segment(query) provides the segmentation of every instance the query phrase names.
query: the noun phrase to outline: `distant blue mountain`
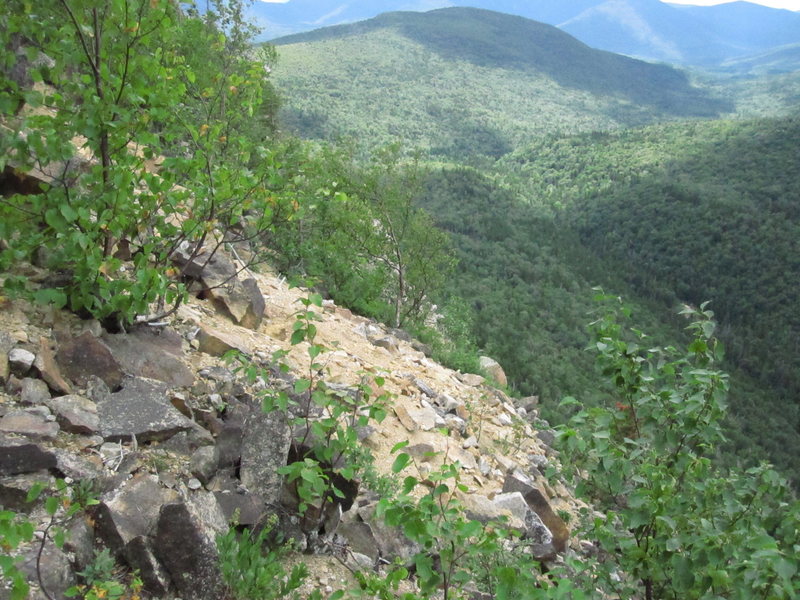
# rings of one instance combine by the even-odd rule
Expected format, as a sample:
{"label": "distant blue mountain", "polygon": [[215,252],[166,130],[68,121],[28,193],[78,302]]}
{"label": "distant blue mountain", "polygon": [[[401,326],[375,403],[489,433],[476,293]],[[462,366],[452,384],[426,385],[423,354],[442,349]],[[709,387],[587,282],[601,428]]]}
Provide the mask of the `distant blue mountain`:
{"label": "distant blue mountain", "polygon": [[[285,3],[268,3],[255,0],[248,13],[263,29],[262,39],[269,39],[328,26],[365,20],[389,11],[424,11],[446,7],[475,7],[519,16],[557,26],[592,47],[645,59],[680,64],[713,67],[736,60],[777,50],[782,46],[800,43],[800,12],[770,8],[747,2],[735,2],[711,6],[695,6],[671,4],[654,0],[290,0]],[[787,70],[800,69],[800,63],[782,61],[780,69]],[[740,60],[737,64],[748,65],[748,61]]]}

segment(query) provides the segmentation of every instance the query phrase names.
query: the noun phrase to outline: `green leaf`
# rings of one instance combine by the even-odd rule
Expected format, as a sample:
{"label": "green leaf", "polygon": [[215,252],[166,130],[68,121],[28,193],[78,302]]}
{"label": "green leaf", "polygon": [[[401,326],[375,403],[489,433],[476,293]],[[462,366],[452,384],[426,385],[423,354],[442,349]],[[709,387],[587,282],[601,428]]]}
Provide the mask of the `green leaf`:
{"label": "green leaf", "polygon": [[294,394],[301,394],[308,390],[311,386],[312,382],[308,379],[303,378],[295,381],[294,386]]}
{"label": "green leaf", "polygon": [[395,459],[392,466],[392,472],[396,474],[403,470],[411,461],[411,457],[405,453],[400,453]]}
{"label": "green leaf", "polygon": [[403,448],[407,447],[410,443],[410,441],[406,440],[407,441],[402,441],[398,443],[393,446],[390,452],[392,454]]}
{"label": "green leaf", "polygon": [[62,204],[60,207],[60,211],[63,216],[68,223],[74,222],[78,217],[78,213],[68,204]]}

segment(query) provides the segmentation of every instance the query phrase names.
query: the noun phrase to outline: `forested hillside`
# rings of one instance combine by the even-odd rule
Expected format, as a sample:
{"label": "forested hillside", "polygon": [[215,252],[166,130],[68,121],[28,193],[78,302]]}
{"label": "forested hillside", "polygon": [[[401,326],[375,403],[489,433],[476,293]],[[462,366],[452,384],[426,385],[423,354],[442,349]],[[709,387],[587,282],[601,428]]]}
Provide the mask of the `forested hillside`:
{"label": "forested hillside", "polygon": [[[736,370],[733,446],[750,455],[766,455],[797,473],[799,369],[798,324],[794,298],[798,297],[798,190],[797,119],[742,121],[697,119],[710,108],[763,116],[796,115],[797,74],[726,80],[702,75],[702,88],[693,88],[680,72],[594,51],[556,29],[519,18],[475,9],[450,9],[424,13],[393,13],[356,24],[322,29],[280,40],[281,66],[275,76],[285,95],[283,124],[309,138],[355,137],[368,149],[396,139],[437,159],[474,164],[479,170],[465,170],[457,166],[434,167],[419,201],[453,238],[460,262],[459,276],[449,287],[451,297],[465,299],[475,343],[504,363],[520,393],[540,395],[551,409],[564,394],[593,397],[597,379],[582,351],[592,286],[602,285],[638,304],[650,331],[661,331],[667,339],[681,339],[680,326],[671,316],[678,305],[709,300],[721,321],[731,369]],[[695,119],[628,130],[627,126],[691,116]]]}
{"label": "forested hillside", "polygon": [[670,67],[651,64],[592,49],[555,28],[518,17],[482,10],[461,8],[418,13],[391,13],[360,23],[322,29],[277,40],[280,61],[274,75],[288,99],[282,115],[284,125],[306,137],[330,139],[349,135],[378,144],[397,139],[433,154],[459,158],[470,155],[500,156],[532,137],[550,133],[570,133],[635,125],[682,117],[712,117],[733,109],[733,104],[691,85],[686,75]]}
{"label": "forested hillside", "polygon": [[[749,121],[709,120],[726,106],[678,71],[593,51],[549,27],[481,10],[438,11],[431,17],[392,15],[355,29],[328,31],[301,46],[314,58],[306,106],[275,83],[273,46],[256,47],[240,0],[208,0],[202,10],[169,0],[8,1],[0,16],[0,531],[2,597],[185,598],[192,600],[367,599],[606,600],[795,599],[800,591],[800,504],[789,480],[759,459],[770,458],[796,482],[798,470],[798,205],[800,116]],[[325,143],[291,136],[277,111],[282,99],[308,127],[360,135]],[[392,45],[413,59],[398,63]],[[424,73],[430,90],[412,85]],[[324,104],[310,90],[329,91]],[[663,122],[632,130],[623,125]]]}

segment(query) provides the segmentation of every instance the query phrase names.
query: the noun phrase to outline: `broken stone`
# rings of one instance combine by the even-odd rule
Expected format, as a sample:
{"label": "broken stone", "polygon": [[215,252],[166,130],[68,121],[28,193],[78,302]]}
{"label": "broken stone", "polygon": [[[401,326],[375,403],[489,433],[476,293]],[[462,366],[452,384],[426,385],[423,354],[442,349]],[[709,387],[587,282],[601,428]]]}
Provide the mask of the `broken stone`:
{"label": "broken stone", "polygon": [[20,402],[24,405],[37,405],[43,403],[51,398],[49,388],[45,382],[39,379],[29,378],[24,378],[21,383]]}
{"label": "broken stone", "polygon": [[16,410],[8,413],[0,419],[0,433],[11,433],[21,435],[31,439],[42,440],[50,440],[55,439],[59,431],[59,427],[57,423],[48,421],[44,416],[25,411]]}
{"label": "broken stone", "polygon": [[18,348],[14,348],[8,354],[8,361],[10,370],[19,377],[24,377],[30,370],[34,363],[36,358],[34,354],[24,349]]}
{"label": "broken stone", "polygon": [[467,373],[459,373],[457,376],[460,381],[466,385],[472,387],[477,387],[483,384],[486,379],[482,376],[477,374]]}
{"label": "broken stone", "polygon": [[231,522],[237,514],[238,524],[242,526],[252,527],[260,523],[264,515],[265,509],[265,504],[262,498],[256,494],[246,493],[237,493],[232,491],[225,490],[214,492],[215,496],[227,522]]}
{"label": "broken stone", "polygon": [[403,405],[395,405],[394,411],[398,418],[405,428],[411,432],[419,430],[428,431],[435,429],[438,415],[435,410],[429,407],[413,408],[408,408]]}
{"label": "broken stone", "polygon": [[164,488],[160,485],[156,476],[145,474],[135,476],[118,489],[113,490],[102,498],[95,512],[96,529],[98,534],[112,551],[119,556],[125,556],[125,546],[137,536],[146,536],[154,533],[162,505],[177,501],[178,495],[175,491]]}
{"label": "broken stone", "polygon": [[432,399],[437,397],[437,393],[426,383],[422,380],[417,378],[414,379],[414,383],[419,390],[425,395]]}
{"label": "broken stone", "polygon": [[54,478],[45,472],[38,472],[9,476],[0,478],[0,506],[8,510],[23,511],[29,512],[32,507],[32,503],[27,503],[27,496],[33,486],[38,484],[44,486],[45,489],[49,487],[55,482]]}
{"label": "broken stone", "polygon": [[68,556],[53,544],[47,544],[40,550],[38,544],[25,554],[23,560],[16,565],[27,576],[29,581],[42,586],[47,591],[48,597],[57,600],[63,600],[67,599],[65,592],[77,583],[77,579]]}
{"label": "broken stone", "polygon": [[5,350],[0,349],[0,386],[4,386],[8,380],[10,373],[10,367],[8,355]]}
{"label": "broken stone", "polygon": [[398,341],[395,337],[391,336],[386,336],[381,338],[372,340],[373,345],[383,348],[393,353],[397,353],[399,350],[399,346]]}
{"label": "broken stone", "polygon": [[244,424],[241,451],[240,478],[247,490],[262,497],[267,504],[274,504],[280,496],[281,478],[277,471],[286,464],[291,440],[291,433],[286,414],[281,411],[266,413],[257,410],[249,416]]}
{"label": "broken stone", "polygon": [[97,405],[101,434],[106,441],[130,440],[133,435],[140,443],[149,441],[166,439],[181,431],[189,431],[199,426],[185,417],[171,405],[166,396],[167,386],[160,382],[139,378],[124,381],[122,389]]}
{"label": "broken stone", "polygon": [[63,395],[71,394],[71,386],[64,378],[61,372],[50,347],[46,339],[42,338],[40,342],[39,352],[34,362],[34,366],[40,374],[42,379],[47,383],[51,390]]}
{"label": "broken stone", "polygon": [[190,461],[190,472],[203,484],[207,484],[213,477],[216,472],[219,460],[218,454],[213,446],[199,448],[193,454]]}
{"label": "broken stone", "polygon": [[63,430],[70,433],[91,435],[99,431],[99,418],[96,404],[87,398],[77,395],[70,395],[54,398],[46,401],[46,405],[51,409],[56,416],[57,421]]}
{"label": "broken stone", "polygon": [[169,575],[155,555],[149,538],[144,536],[136,536],[125,546],[125,553],[129,565],[136,569],[146,591],[154,598],[162,598],[168,595],[170,587],[170,579]]}
{"label": "broken stone", "polygon": [[154,548],[157,556],[168,572],[181,598],[185,600],[217,600],[224,597],[226,591],[221,575],[216,541],[216,537],[227,532],[228,527],[223,514],[214,495],[210,492],[197,492],[184,502],[167,504],[161,507],[156,532]]}
{"label": "broken stone", "polygon": [[46,450],[27,440],[16,439],[0,434],[0,475],[14,475],[24,473],[30,473],[56,467],[57,463],[55,454],[50,450]]}
{"label": "broken stone", "polygon": [[107,346],[88,331],[86,331],[79,336],[61,344],[56,354],[56,360],[64,375],[80,386],[85,386],[90,376],[95,376],[103,380],[110,389],[117,389],[121,384],[124,374],[121,367]]}
{"label": "broken stone", "polygon": [[194,382],[195,376],[182,360],[183,355],[182,340],[179,334],[171,329],[167,328],[160,331],[147,329],[141,329],[129,334],[105,335],[103,340],[110,349],[114,357],[128,374],[159,381],[178,387],[190,387]]}
{"label": "broken stone", "polygon": [[242,336],[238,336],[230,332],[224,332],[208,327],[201,327],[198,337],[200,351],[210,355],[220,357],[231,350],[235,350],[248,355],[252,354],[248,343]]}
{"label": "broken stone", "polygon": [[503,492],[516,492],[521,493],[529,507],[536,513],[542,522],[552,534],[552,542],[555,552],[563,552],[566,548],[570,535],[569,529],[561,517],[553,510],[545,493],[528,477],[519,470],[509,473],[506,477],[503,487]]}
{"label": "broken stone", "polygon": [[218,249],[214,253],[202,252],[195,257],[191,256],[191,248],[184,244],[173,256],[173,260],[184,268],[185,274],[200,281],[204,287],[202,294],[211,300],[240,326],[255,330],[259,327],[263,319],[266,303],[254,277],[242,281],[238,279],[239,270],[226,254]]}

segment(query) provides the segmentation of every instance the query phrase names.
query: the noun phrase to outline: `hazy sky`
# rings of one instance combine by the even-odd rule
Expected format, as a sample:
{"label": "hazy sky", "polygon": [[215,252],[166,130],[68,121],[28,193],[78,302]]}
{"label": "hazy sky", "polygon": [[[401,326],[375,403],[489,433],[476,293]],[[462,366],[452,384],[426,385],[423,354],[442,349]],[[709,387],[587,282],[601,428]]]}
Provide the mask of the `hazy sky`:
{"label": "hazy sky", "polygon": [[[777,8],[783,8],[796,11],[800,11],[800,0],[747,0],[751,2]],[[704,5],[713,5],[733,1],[731,0],[665,0],[668,2],[679,4]],[[261,0],[259,1],[270,3],[283,3],[291,0]]]}
{"label": "hazy sky", "polygon": [[[771,7],[788,9],[796,11],[800,11],[800,0],[747,0],[753,3],[760,4]],[[732,0],[664,0],[669,3],[699,5],[714,5],[729,2]]]}

